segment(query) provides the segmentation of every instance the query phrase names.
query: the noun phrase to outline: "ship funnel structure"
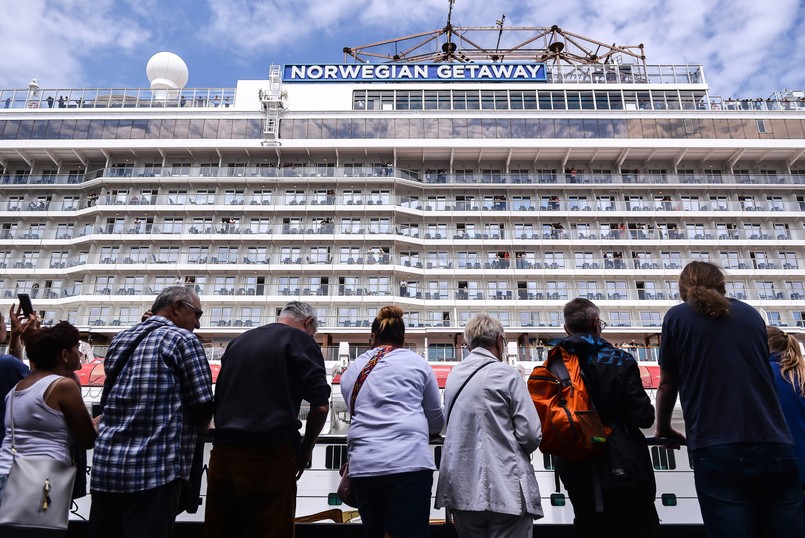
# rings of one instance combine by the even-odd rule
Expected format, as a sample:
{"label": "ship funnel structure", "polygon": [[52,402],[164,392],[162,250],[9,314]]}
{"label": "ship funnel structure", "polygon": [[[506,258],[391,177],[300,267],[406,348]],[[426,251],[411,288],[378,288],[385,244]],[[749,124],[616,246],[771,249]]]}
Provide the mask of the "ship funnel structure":
{"label": "ship funnel structure", "polygon": [[178,55],[168,52],[159,52],[151,57],[148,62],[146,68],[146,73],[150,82],[150,87],[154,92],[156,98],[174,98],[178,96],[178,91],[185,87],[188,81],[189,71],[187,65]]}

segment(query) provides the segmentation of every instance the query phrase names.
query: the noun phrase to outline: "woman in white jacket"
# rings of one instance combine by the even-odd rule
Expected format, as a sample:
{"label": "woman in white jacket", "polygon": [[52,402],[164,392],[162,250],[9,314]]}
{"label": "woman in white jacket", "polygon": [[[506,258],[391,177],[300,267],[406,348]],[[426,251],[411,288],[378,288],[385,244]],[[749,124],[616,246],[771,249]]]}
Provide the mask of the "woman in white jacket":
{"label": "woman in white jacket", "polygon": [[471,351],[450,373],[445,390],[445,408],[448,412],[446,434],[441,461],[436,498],[436,508],[445,507],[452,511],[457,532],[462,537],[531,537],[533,530],[533,520],[543,516],[538,487],[529,455],[538,448],[541,437],[541,424],[525,383],[516,370],[501,362],[506,355],[506,341],[503,326],[497,319],[481,314],[470,319],[463,335]]}

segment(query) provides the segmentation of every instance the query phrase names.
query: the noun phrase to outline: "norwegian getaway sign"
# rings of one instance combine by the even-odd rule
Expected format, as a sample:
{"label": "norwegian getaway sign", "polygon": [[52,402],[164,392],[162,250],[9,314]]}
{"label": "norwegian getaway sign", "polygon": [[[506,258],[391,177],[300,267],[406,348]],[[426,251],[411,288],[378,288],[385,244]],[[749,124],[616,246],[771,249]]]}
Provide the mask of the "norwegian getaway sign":
{"label": "norwegian getaway sign", "polygon": [[470,64],[458,64],[440,63],[438,64],[332,64],[284,65],[283,82],[433,82],[456,81],[487,82],[511,81],[546,82],[545,64],[540,63],[522,64],[518,63]]}

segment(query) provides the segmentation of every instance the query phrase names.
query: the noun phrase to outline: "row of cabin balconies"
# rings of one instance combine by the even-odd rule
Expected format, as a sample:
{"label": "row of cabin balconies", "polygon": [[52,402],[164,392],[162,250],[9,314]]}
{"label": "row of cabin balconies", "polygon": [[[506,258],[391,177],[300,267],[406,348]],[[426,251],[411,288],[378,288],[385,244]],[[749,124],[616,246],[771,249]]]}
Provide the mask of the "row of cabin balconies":
{"label": "row of cabin balconies", "polygon": [[[139,308],[145,309],[149,305],[139,304],[125,307],[109,306],[84,306],[80,311],[55,309],[45,310],[44,324],[49,325],[58,319],[67,319],[80,328],[117,327],[122,329],[139,323],[140,315]],[[201,330],[219,328],[239,328],[246,329],[275,321],[276,316],[264,314],[260,307],[242,307],[212,306],[202,303],[206,313],[200,320]],[[545,310],[524,312],[506,309],[486,310],[489,314],[499,319],[504,326],[515,331],[519,329],[543,328],[560,330],[563,324],[561,308],[559,304]],[[642,310],[617,307],[601,307],[601,317],[607,320],[608,326],[604,336],[612,335],[620,329],[639,328],[656,330],[661,326],[664,309]],[[405,310],[404,319],[408,328],[438,328],[461,329],[477,311],[448,308],[433,310]],[[319,308],[319,325],[321,333],[337,328],[361,328],[361,332],[367,332],[379,306],[368,308],[347,308],[325,307]],[[783,309],[769,312],[769,324],[780,326],[805,327],[805,311]]]}
{"label": "row of cabin balconies", "polygon": [[164,264],[171,264],[176,270],[195,271],[199,265],[226,266],[228,271],[253,271],[255,266],[273,266],[278,275],[285,272],[282,266],[293,265],[293,271],[306,270],[322,274],[325,265],[335,271],[344,270],[350,272],[359,270],[358,266],[370,266],[374,270],[397,271],[417,274],[418,270],[447,269],[460,273],[479,270],[535,270],[590,271],[613,270],[677,271],[693,260],[709,260],[729,270],[788,270],[805,269],[805,258],[798,252],[783,251],[777,252],[751,251],[747,253],[735,251],[722,256],[720,250],[711,253],[697,251],[697,257],[679,251],[658,253],[632,250],[631,255],[622,251],[588,252],[535,251],[505,250],[454,253],[436,252],[431,256],[411,252],[392,254],[376,249],[346,247],[340,252],[322,254],[313,247],[304,251],[300,248],[219,247],[217,251],[206,247],[188,248],[170,247],[152,248],[152,253],[139,252],[128,255],[120,252],[120,247],[96,247],[96,251],[60,255],[56,258],[28,250],[23,251],[24,246],[18,246],[18,250],[0,254],[0,269],[44,270],[69,268],[88,265],[93,272],[106,270],[113,264],[116,271],[128,271],[121,266],[132,266],[131,271],[151,270],[165,272]]}
{"label": "row of cabin balconies", "polygon": [[[651,241],[655,242],[678,241],[800,241],[805,239],[805,229],[791,229],[790,225],[779,220],[757,222],[710,222],[704,223],[632,222],[622,225],[597,222],[582,223],[569,220],[554,220],[550,223],[504,222],[489,223],[473,222],[446,224],[425,224],[406,222],[374,222],[370,220],[349,218],[347,223],[307,222],[273,224],[265,222],[240,224],[230,217],[229,221],[216,224],[185,222],[181,219],[172,222],[144,223],[133,222],[57,224],[37,222],[23,226],[16,223],[0,221],[0,240],[111,240],[127,242],[146,236],[148,241],[175,241],[178,235],[185,241],[210,241],[217,236],[244,241],[276,241],[285,239],[291,242],[313,242],[338,241],[355,242],[355,236],[371,237],[371,242],[394,243],[396,238],[418,243],[430,240],[447,241],[436,246],[442,248],[456,241],[490,241],[511,240],[516,247],[518,241]],[[800,222],[794,220],[794,225],[801,226]]]}
{"label": "row of cabin balconies", "polygon": [[[559,184],[613,185],[682,184],[740,184],[744,185],[805,184],[805,175],[783,171],[725,173],[709,171],[705,172],[669,173],[662,171],[642,173],[629,170],[619,173],[610,171],[596,172],[563,172],[558,170],[530,169],[527,164],[520,167],[512,164],[507,172],[498,162],[488,164],[499,169],[464,170],[457,172],[448,172],[448,164],[435,162],[428,165],[413,163],[398,163],[397,167],[386,165],[336,167],[325,165],[295,166],[203,166],[180,164],[139,167],[110,167],[83,174],[73,172],[68,174],[19,172],[0,176],[0,184],[25,185],[70,185],[98,179],[137,178],[191,178],[230,179],[237,184],[248,178],[285,178],[317,180],[323,178],[350,180],[357,178],[385,178],[402,179],[431,184]],[[80,169],[84,165],[76,163],[63,167]],[[13,169],[15,162],[6,168]],[[21,168],[26,164],[19,162]]]}
{"label": "row of cabin balconies", "polygon": [[[397,283],[388,278],[363,279],[356,277],[332,277],[332,282],[326,277],[317,277],[315,281],[297,277],[280,277],[267,284],[234,277],[220,278],[221,282],[203,282],[201,277],[195,276],[193,283],[183,284],[202,297],[214,296],[216,301],[231,297],[238,303],[265,302],[264,298],[317,297],[322,300],[337,297],[362,298],[369,302],[386,301],[392,298],[403,303],[414,304],[418,301],[507,301],[511,302],[566,301],[575,297],[583,297],[596,301],[677,301],[680,297],[674,281],[610,281],[592,280],[584,281],[574,290],[574,283],[552,280],[512,282],[503,281],[425,282],[404,279]],[[133,296],[140,300],[145,296],[156,296],[163,288],[177,284],[141,277],[125,277],[116,282],[111,278],[93,285],[62,282],[47,281],[51,284],[41,288],[31,279],[5,285],[0,280],[0,291],[3,299],[15,299],[18,293],[29,293],[34,300],[59,300],[85,296],[88,292],[92,295],[114,297]],[[805,287],[802,279],[782,280],[778,279],[755,280],[754,286],[746,287],[744,280],[728,279],[728,296],[741,300],[780,301],[805,301]]]}
{"label": "row of cabin balconies", "polygon": [[94,197],[69,195],[67,200],[53,200],[52,195],[6,191],[0,199],[0,211],[21,212],[42,212],[77,211],[92,207],[114,207],[115,211],[126,210],[134,214],[143,212],[142,206],[159,206],[146,211],[166,213],[180,210],[190,212],[212,209],[216,211],[229,212],[233,206],[242,206],[243,214],[262,213],[270,207],[270,212],[293,209],[297,213],[302,205],[307,213],[316,213],[319,206],[326,206],[328,213],[334,209],[354,211],[359,206],[379,212],[389,212],[392,206],[408,210],[430,212],[552,212],[638,212],[651,214],[671,212],[800,212],[805,211],[805,202],[801,196],[794,199],[789,195],[758,197],[743,194],[739,196],[720,195],[701,199],[676,196],[663,200],[652,200],[649,194],[636,199],[628,193],[603,199],[559,191],[555,194],[534,195],[514,192],[492,196],[477,195],[420,197],[409,194],[392,195],[388,193],[366,194],[351,192],[332,195],[300,192],[289,194],[276,194],[263,192],[231,194],[227,193],[195,195],[191,193],[175,194],[113,194]]}

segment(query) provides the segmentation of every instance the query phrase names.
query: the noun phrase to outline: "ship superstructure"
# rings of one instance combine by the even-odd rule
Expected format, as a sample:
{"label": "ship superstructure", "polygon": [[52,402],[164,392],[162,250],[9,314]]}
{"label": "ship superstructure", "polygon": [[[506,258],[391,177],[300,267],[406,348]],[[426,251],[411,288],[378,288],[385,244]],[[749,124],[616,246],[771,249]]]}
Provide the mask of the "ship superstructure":
{"label": "ship superstructure", "polygon": [[554,28],[532,29],[543,44],[531,62],[495,47],[486,62],[455,46],[462,29],[439,33],[452,58],[429,57],[427,63],[407,63],[397,55],[388,63],[355,62],[336,65],[273,66],[266,81],[242,81],[229,89],[48,89],[2,90],[0,100],[0,298],[8,304],[21,292],[30,292],[46,323],[66,318],[89,333],[108,336],[136,322],[160,288],[177,283],[194,287],[207,310],[199,333],[214,346],[251,327],[272,321],[285,300],[302,298],[320,311],[322,345],[362,347],[377,308],[393,301],[405,309],[411,343],[434,360],[456,358],[462,325],[475,312],[486,311],[501,318],[522,351],[561,335],[561,306],[576,295],[594,299],[610,322],[609,338],[651,345],[665,310],[679,300],[675,282],[682,266],[691,259],[712,260],[727,269],[729,294],[763,309],[770,323],[801,331],[804,317],[802,211],[805,206],[803,102],[792,91],[767,100],[730,101],[711,96],[700,65],[652,65],[625,47],[571,49],[579,37]]}

